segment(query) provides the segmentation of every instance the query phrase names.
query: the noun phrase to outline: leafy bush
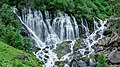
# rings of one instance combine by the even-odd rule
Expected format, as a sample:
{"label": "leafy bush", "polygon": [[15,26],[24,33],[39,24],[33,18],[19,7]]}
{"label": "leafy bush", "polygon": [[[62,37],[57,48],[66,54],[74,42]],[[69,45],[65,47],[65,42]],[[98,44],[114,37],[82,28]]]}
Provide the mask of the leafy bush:
{"label": "leafy bush", "polygon": [[14,0],[16,1],[10,0],[6,0],[10,2],[8,4],[12,5],[16,5],[19,9],[23,9],[22,8],[27,6],[28,7],[29,7],[41,10],[41,11],[45,11],[47,10],[52,12],[56,12],[55,13],[59,11],[64,12],[69,14],[73,14],[77,19],[78,23],[79,22],[81,21],[79,19],[83,16],[87,17],[93,15],[94,15],[100,18],[100,19],[104,19],[108,16],[110,16],[112,11],[112,7],[109,5],[109,1],[105,0]]}
{"label": "leafy bush", "polygon": [[104,54],[102,53],[100,53],[98,57],[98,62],[96,66],[97,67],[107,67],[107,66]]}
{"label": "leafy bush", "polygon": [[109,28],[111,28],[120,35],[120,17],[115,17],[117,18],[114,18],[110,20],[110,24]]}
{"label": "leafy bush", "polygon": [[14,18],[14,15],[11,8],[4,4],[0,10],[0,40],[14,47],[22,50],[27,51],[31,49],[30,47],[32,47],[31,42],[30,44],[30,39],[29,39],[26,37],[21,36],[20,31],[20,26],[21,26],[19,21],[18,20]]}
{"label": "leafy bush", "polygon": [[120,17],[120,0],[110,0],[110,2],[112,5],[114,9],[113,10],[114,15],[116,15]]}

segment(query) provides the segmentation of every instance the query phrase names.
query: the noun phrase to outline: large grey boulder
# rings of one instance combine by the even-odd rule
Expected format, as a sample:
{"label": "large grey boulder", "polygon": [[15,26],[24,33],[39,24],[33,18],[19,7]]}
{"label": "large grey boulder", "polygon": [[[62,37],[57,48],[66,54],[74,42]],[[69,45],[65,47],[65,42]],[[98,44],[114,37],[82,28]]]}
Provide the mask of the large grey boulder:
{"label": "large grey boulder", "polygon": [[120,51],[118,51],[117,49],[113,51],[109,54],[108,58],[110,61],[110,62],[115,64],[116,63],[120,63]]}
{"label": "large grey boulder", "polygon": [[55,50],[54,48],[54,52],[58,55],[59,60],[62,56],[66,55],[66,54],[71,52],[70,47],[70,45],[68,45],[72,42],[70,41],[66,41],[64,42],[63,42],[59,44],[57,44],[57,48]]}

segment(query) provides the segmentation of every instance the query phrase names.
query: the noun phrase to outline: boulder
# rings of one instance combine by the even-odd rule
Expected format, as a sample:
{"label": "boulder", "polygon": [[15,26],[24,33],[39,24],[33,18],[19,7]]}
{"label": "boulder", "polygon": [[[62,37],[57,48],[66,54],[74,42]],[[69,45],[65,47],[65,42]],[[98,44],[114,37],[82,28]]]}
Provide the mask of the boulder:
{"label": "boulder", "polygon": [[84,61],[80,60],[73,59],[70,63],[70,67],[87,67],[87,65]]}
{"label": "boulder", "polygon": [[79,49],[80,48],[81,48],[82,39],[80,39],[76,40],[76,41],[73,48],[74,50],[75,51]]}
{"label": "boulder", "polygon": [[120,37],[116,32],[114,35],[110,37],[111,38],[107,40],[110,41],[104,46],[106,47],[110,47],[110,46],[114,48],[114,47],[118,48],[120,45],[120,41],[119,43],[120,39]]}
{"label": "boulder", "polygon": [[97,44],[100,46],[104,46],[109,42],[110,38],[109,37],[105,37],[101,39],[100,39]]}
{"label": "boulder", "polygon": [[70,45],[68,45],[72,42],[70,41],[67,41],[63,42],[59,44],[58,43],[56,49],[54,49],[54,51],[58,56],[58,58],[60,58],[66,54],[71,52],[70,47]]}
{"label": "boulder", "polygon": [[120,51],[114,50],[109,54],[108,59],[109,61],[110,59],[110,62],[115,64],[116,63],[120,63]]}
{"label": "boulder", "polygon": [[112,34],[112,30],[108,29],[104,31],[103,35],[106,35],[104,36],[111,34]]}
{"label": "boulder", "polygon": [[109,43],[110,44],[114,42],[120,41],[120,37],[116,32],[115,34],[111,39]]}
{"label": "boulder", "polygon": [[97,50],[99,53],[99,51],[103,51],[104,47],[103,46],[99,46]]}
{"label": "boulder", "polygon": [[25,37],[26,35],[28,38],[29,35],[27,30],[23,27],[21,27],[21,31],[20,34]]}
{"label": "boulder", "polygon": [[22,60],[27,60],[29,58],[27,56],[23,55],[17,55],[16,58]]}
{"label": "boulder", "polygon": [[56,65],[59,67],[64,67],[64,61],[56,61],[55,64]]}

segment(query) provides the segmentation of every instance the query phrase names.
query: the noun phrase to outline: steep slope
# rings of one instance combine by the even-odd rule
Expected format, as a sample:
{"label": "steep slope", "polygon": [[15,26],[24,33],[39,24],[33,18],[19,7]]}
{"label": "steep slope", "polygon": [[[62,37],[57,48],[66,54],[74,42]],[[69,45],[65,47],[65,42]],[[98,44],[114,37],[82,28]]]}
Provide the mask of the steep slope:
{"label": "steep slope", "polygon": [[33,56],[27,53],[23,52],[8,45],[2,42],[0,42],[0,67],[9,67],[7,66],[12,67],[42,67],[42,62],[41,61],[37,59]]}

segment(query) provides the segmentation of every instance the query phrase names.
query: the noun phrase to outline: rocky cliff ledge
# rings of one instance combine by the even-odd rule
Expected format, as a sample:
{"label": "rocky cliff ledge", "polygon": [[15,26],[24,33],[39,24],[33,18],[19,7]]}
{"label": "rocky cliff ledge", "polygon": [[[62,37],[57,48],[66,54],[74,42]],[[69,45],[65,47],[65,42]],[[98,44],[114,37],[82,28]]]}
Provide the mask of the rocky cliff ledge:
{"label": "rocky cliff ledge", "polygon": [[[101,51],[103,51],[105,55],[107,64],[108,64],[108,67],[120,67],[120,33],[119,32],[120,28],[119,24],[120,25],[119,19],[115,20],[117,19],[114,19],[110,20],[110,26],[104,33],[105,37],[98,42],[98,52]],[[112,25],[111,23],[112,21]]]}

